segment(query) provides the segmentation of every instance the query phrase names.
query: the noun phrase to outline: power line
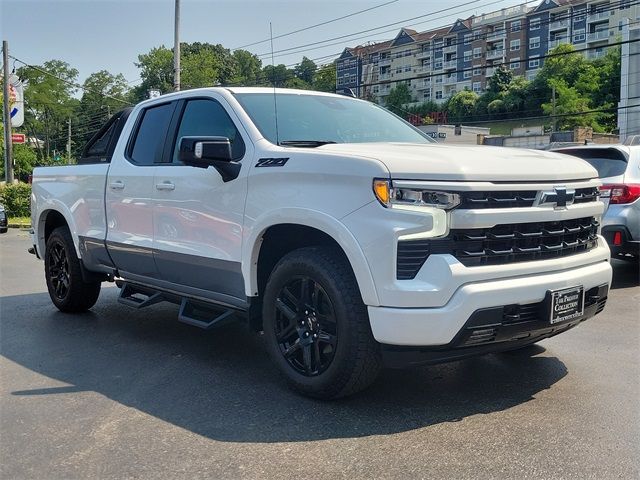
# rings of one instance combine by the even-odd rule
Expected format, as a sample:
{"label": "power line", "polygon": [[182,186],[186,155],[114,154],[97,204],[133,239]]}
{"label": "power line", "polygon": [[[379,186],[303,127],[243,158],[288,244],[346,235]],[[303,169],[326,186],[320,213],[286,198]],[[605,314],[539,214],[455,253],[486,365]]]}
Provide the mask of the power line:
{"label": "power line", "polygon": [[267,43],[271,40],[282,38],[288,36],[332,23],[344,19],[348,18],[370,11],[395,3],[400,0],[392,0],[381,4],[358,11],[319,23],[292,31],[259,41],[247,44],[231,49],[233,51],[260,44]]}

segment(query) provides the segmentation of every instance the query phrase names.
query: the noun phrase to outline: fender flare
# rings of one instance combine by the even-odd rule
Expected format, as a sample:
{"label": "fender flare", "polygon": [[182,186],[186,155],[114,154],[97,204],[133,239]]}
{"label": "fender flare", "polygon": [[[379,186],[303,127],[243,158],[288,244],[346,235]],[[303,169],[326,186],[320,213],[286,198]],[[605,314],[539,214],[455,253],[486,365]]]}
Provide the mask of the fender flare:
{"label": "fender flare", "polygon": [[37,214],[37,222],[34,226],[37,237],[37,243],[38,251],[44,255],[46,245],[45,238],[45,227],[47,215],[52,211],[55,211],[63,216],[71,233],[75,248],[78,258],[82,258],[80,248],[77,228],[70,210],[64,203],[59,200],[50,197],[41,207],[39,206]]}
{"label": "fender flare", "polygon": [[295,224],[314,228],[325,233],[335,240],[345,253],[355,275],[364,304],[372,306],[379,306],[379,301],[372,275],[363,251],[356,239],[346,226],[337,219],[325,213],[310,209],[291,207],[268,212],[257,218],[250,226],[246,227],[242,250],[242,270],[247,296],[256,296],[258,291],[258,282],[257,267],[263,236],[269,227],[281,224]]}

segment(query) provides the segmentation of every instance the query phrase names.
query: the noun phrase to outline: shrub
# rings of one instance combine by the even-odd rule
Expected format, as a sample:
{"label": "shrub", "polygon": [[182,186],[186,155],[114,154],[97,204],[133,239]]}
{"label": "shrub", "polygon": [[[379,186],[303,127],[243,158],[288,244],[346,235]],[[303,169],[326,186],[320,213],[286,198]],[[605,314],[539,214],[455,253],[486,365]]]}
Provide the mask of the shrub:
{"label": "shrub", "polygon": [[26,183],[17,183],[15,184],[8,184],[0,186],[0,202],[4,205],[8,217],[28,217],[31,215],[30,208],[31,186]]}

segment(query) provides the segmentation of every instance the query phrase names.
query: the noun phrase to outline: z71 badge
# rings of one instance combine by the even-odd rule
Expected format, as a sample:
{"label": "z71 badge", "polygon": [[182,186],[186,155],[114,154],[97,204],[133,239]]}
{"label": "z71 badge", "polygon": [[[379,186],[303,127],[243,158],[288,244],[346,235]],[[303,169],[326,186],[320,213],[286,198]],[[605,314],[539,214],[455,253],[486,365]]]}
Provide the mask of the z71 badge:
{"label": "z71 badge", "polygon": [[260,158],[255,166],[258,167],[280,167],[284,166],[289,159],[288,157],[284,158]]}

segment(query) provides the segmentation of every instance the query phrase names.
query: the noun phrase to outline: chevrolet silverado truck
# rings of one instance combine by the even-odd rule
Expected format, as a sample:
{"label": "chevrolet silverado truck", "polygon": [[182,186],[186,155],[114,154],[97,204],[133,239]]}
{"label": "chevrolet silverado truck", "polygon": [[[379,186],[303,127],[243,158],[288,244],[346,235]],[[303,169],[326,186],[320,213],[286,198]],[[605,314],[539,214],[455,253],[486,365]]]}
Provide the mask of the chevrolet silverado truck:
{"label": "chevrolet silverado truck", "polygon": [[439,145],[409,123],[373,103],[338,95],[296,90],[218,87],[180,92],[145,101],[114,116],[89,142],[78,165],[37,168],[32,181],[33,252],[44,260],[45,277],[52,303],[62,312],[84,312],[97,302],[102,282],[113,281],[120,287],[119,301],[137,309],[168,300],[179,305],[178,320],[208,330],[240,317],[263,336],[268,353],[289,384],[303,394],[327,399],[349,395],[371,385],[382,366],[399,367],[456,360],[475,355],[519,349],[568,330],[603,310],[612,276],[609,248],[599,232],[604,205],[599,199],[598,172],[582,159],[556,153],[477,146]]}

